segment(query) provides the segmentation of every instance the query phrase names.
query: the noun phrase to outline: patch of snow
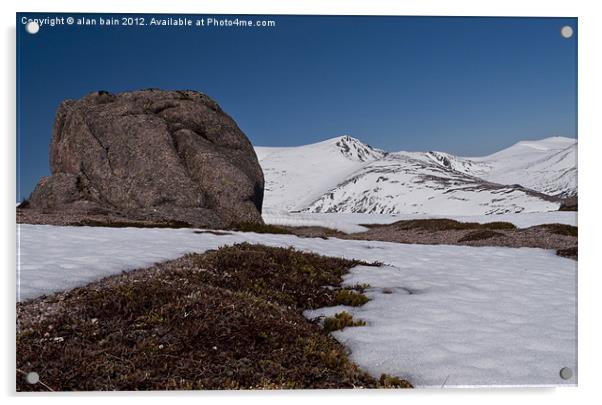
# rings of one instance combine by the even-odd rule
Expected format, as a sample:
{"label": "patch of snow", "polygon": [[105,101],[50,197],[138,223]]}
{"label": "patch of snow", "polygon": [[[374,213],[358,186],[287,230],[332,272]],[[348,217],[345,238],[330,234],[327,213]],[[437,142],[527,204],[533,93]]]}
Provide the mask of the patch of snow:
{"label": "patch of snow", "polygon": [[386,373],[409,379],[415,385],[424,387],[498,385],[556,385],[576,382],[562,380],[559,374],[561,368],[566,367],[576,370],[576,263],[568,259],[560,259],[551,252],[531,249],[469,248],[465,250],[446,245],[436,252],[408,252],[404,255],[381,252],[384,261],[390,265],[378,268],[358,266],[344,279],[347,286],[365,282],[372,287],[365,293],[371,300],[361,307],[337,307],[306,311],[307,317],[330,316],[344,309],[356,318],[367,322],[367,327],[354,327],[334,332],[334,336],[351,350],[351,359],[374,376]]}
{"label": "patch of snow", "polygon": [[[375,376],[386,373],[405,377],[418,386],[499,385],[548,385],[575,384],[577,376],[576,337],[576,262],[559,257],[547,250],[452,246],[410,245],[381,242],[302,238],[289,235],[274,235],[234,232],[229,235],[196,234],[191,229],[153,229],[45,226],[20,224],[18,228],[18,299],[22,300],[82,285],[109,275],[178,257],[187,252],[200,252],[226,245],[243,242],[295,248],[325,255],[384,262],[386,266],[378,268],[358,266],[345,278],[345,284],[368,283],[372,286],[367,293],[371,300],[365,306],[345,309],[366,322],[366,326],[343,329],[333,335],[352,351],[351,358],[361,367]],[[569,366],[576,374],[567,382],[559,377],[559,369]],[[326,308],[306,313],[310,317],[327,314],[341,309]]]}

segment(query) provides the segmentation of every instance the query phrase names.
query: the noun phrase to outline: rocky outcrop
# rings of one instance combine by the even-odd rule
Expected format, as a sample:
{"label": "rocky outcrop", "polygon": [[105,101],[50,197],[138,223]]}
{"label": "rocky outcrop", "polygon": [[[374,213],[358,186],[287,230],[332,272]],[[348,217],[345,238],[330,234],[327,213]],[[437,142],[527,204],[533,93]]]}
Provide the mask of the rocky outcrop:
{"label": "rocky outcrop", "polygon": [[150,89],[116,94],[101,91],[90,94],[76,101],[68,100],[61,103],[56,114],[50,148],[50,166],[52,175],[41,179],[29,199],[29,207],[48,211],[83,210],[103,211],[137,220],[151,219],[184,222],[193,226],[222,227],[241,222],[261,222],[261,212],[264,184],[263,174],[251,144],[232,118],[222,111],[216,102],[205,95],[194,91],[164,91]]}

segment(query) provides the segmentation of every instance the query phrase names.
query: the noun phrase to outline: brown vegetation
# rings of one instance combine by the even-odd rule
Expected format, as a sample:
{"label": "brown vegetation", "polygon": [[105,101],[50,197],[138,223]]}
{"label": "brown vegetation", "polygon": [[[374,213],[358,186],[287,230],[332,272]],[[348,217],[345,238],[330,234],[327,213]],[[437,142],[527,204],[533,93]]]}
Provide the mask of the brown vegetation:
{"label": "brown vegetation", "polygon": [[497,237],[504,237],[504,234],[502,233],[486,229],[484,230],[471,231],[464,236],[459,239],[458,242],[467,242],[480,240],[484,240]]}
{"label": "brown vegetation", "polygon": [[364,326],[365,322],[361,320],[355,321],[352,315],[345,311],[336,314],[332,317],[326,317],[323,322],[324,329],[329,332],[343,329],[346,327]]}
{"label": "brown vegetation", "polygon": [[559,208],[559,211],[577,211],[578,209],[578,197],[576,196],[572,196],[574,197],[570,197],[563,199]]}
{"label": "brown vegetation", "polygon": [[566,249],[573,249],[574,255],[566,256],[576,259],[577,241],[577,227],[561,224],[549,224],[533,226],[528,228],[518,229],[512,224],[507,222],[494,222],[481,224],[461,222],[449,219],[420,219],[399,221],[391,224],[365,225],[370,229],[366,231],[347,235],[343,238],[362,240],[372,240],[416,244],[438,244],[480,246],[531,247],[562,251]]}
{"label": "brown vegetation", "polygon": [[[337,291],[343,276],[351,266],[364,263],[303,253],[290,249],[241,244],[200,254],[191,254],[177,260],[107,278],[90,285],[17,305],[17,387],[19,391],[42,390],[120,390],[301,388],[411,387],[407,381],[386,376],[377,381],[348,361],[344,348],[315,322],[309,321],[302,315],[302,310],[336,304]],[[21,373],[37,371],[43,384],[28,385]]]}
{"label": "brown vegetation", "polygon": [[439,231],[452,230],[471,230],[478,229],[501,230],[509,230],[516,229],[516,226],[508,222],[501,222],[501,221],[482,224],[474,222],[462,222],[450,219],[437,218],[435,219],[423,219],[403,220],[395,222],[391,224],[370,224],[362,225],[372,229],[376,229],[384,227],[394,227],[399,230]]}

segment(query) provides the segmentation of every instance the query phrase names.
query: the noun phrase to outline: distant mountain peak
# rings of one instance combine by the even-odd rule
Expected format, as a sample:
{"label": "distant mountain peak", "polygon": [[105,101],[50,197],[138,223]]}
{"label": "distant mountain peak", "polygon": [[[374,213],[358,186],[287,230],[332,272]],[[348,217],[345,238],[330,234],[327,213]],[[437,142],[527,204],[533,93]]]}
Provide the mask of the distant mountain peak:
{"label": "distant mountain peak", "polygon": [[346,158],[353,160],[358,160],[362,162],[370,161],[382,158],[387,153],[382,150],[374,148],[369,145],[365,144],[356,138],[346,135],[332,139],[335,140],[335,144]]}

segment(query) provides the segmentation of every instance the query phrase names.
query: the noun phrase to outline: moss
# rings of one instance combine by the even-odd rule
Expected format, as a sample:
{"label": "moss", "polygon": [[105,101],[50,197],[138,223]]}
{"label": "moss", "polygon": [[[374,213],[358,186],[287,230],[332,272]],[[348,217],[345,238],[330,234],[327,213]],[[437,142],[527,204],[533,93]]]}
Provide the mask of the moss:
{"label": "moss", "polygon": [[336,291],[335,296],[335,303],[338,305],[354,306],[354,307],[363,305],[370,300],[365,295],[360,292],[355,291],[351,289],[345,288]]}
{"label": "moss", "polygon": [[361,320],[354,321],[352,315],[345,311],[333,315],[333,317],[327,317],[324,319],[323,326],[326,331],[330,332],[342,329],[346,327],[365,326],[365,322]]}

